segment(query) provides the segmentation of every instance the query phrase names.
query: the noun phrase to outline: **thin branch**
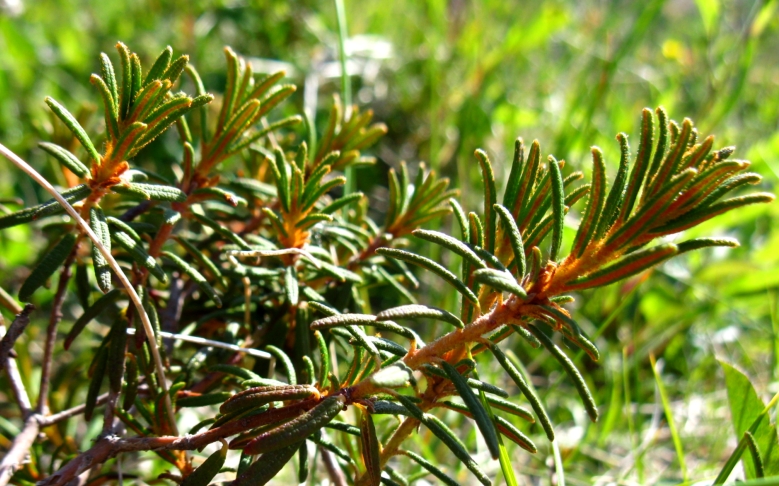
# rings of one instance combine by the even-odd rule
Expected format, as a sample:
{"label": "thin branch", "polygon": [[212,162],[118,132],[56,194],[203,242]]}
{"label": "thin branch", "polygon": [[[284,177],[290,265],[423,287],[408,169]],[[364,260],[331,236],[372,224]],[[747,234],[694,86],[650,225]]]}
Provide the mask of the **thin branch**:
{"label": "thin branch", "polygon": [[[50,415],[37,417],[41,428],[56,424],[60,422],[81,414],[86,409],[86,405],[84,404]],[[107,402],[109,397],[109,393],[98,396],[96,400],[95,406],[99,406]]]}
{"label": "thin branch", "polygon": [[15,472],[20,468],[31,448],[38,434],[40,429],[37,416],[33,414],[29,414],[25,422],[23,430],[14,440],[9,450],[0,463],[0,486],[6,486]]}
{"label": "thin branch", "polygon": [[[28,417],[32,411],[32,406],[21,377],[16,361],[6,354],[0,363],[0,366],[6,368],[13,395],[16,402],[20,408],[21,413],[24,418]],[[0,335],[5,333],[2,316],[0,316]]]}
{"label": "thin branch", "polygon": [[62,306],[64,301],[68,283],[72,274],[71,267],[74,261],[79,247],[79,243],[77,243],[67,258],[61,271],[57,290],[53,301],[52,308],[46,334],[38,401],[36,408],[36,413],[45,415],[47,412],[48,395],[52,365],[53,354],[56,338],[58,325],[62,318]]}
{"label": "thin branch", "polygon": [[[248,348],[244,348],[236,345],[189,335],[171,333],[162,331],[158,334],[165,339],[178,340],[206,346],[210,346],[247,354],[256,357],[266,359],[271,359],[272,355],[269,353],[264,351]],[[133,335],[135,334],[135,329],[131,328],[127,329],[128,334]]]}
{"label": "thin branch", "polygon": [[51,194],[66,211],[78,224],[105,258],[120,281],[127,291],[130,298],[138,312],[144,328],[155,365],[156,372],[165,400],[166,410],[172,431],[178,434],[174,414],[168,390],[168,386],[159,350],[157,346],[152,325],[148,315],[143,308],[141,300],[131,283],[107,248],[101,242],[84,219],[79,214],[54,188],[54,187],[33,168],[4,145],[0,144],[0,153],[22,170]]}
{"label": "thin branch", "polygon": [[4,368],[11,352],[16,341],[21,335],[30,321],[29,314],[36,308],[31,304],[27,304],[16,316],[13,321],[8,330],[0,341],[0,372]]}
{"label": "thin branch", "polygon": [[187,435],[182,437],[174,436],[121,438],[114,434],[107,435],[101,439],[91,448],[70,461],[53,475],[39,482],[38,486],[59,486],[67,484],[70,480],[97,464],[101,464],[120,453],[128,452],[174,450],[195,450],[222,439],[265,425],[290,419],[315,406],[320,400],[311,399],[281,408],[271,410],[258,415],[251,416],[233,421],[222,426],[193,435]]}
{"label": "thin branch", "polygon": [[335,486],[346,486],[347,484],[344,474],[331,452],[323,447],[318,448],[329,477]]}

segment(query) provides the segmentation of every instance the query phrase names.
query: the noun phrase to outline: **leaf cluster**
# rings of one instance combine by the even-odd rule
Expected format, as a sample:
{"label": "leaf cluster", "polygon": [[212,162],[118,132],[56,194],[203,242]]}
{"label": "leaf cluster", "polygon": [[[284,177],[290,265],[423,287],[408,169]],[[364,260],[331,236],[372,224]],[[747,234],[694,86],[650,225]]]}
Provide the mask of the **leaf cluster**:
{"label": "leaf cluster", "polygon": [[[509,472],[507,441],[535,454],[538,450],[530,432],[536,424],[550,442],[555,438],[554,425],[523,366],[502,342],[518,335],[522,343],[553,355],[580,396],[584,410],[594,422],[599,413],[585,378],[563,348],[580,349],[597,361],[599,350],[565,308],[570,292],[606,285],[636,274],[681,253],[710,246],[736,246],[730,238],[706,238],[651,244],[730,210],[774,199],[767,193],[728,196],[760,181],[745,161],[731,160],[732,148],[713,150],[713,136],[701,140],[691,121],[671,122],[663,110],[644,110],[638,152],[632,158],[625,133],[616,136],[622,152],[618,171],[610,185],[601,151],[594,147],[591,183],[551,155],[542,161],[540,143],[517,140],[506,187],[499,199],[492,161],[484,150],[473,154],[482,174],[484,206],[468,213],[457,203],[458,191],[421,164],[414,178],[405,162],[389,172],[389,202],[383,223],[368,218],[368,198],[360,192],[344,193],[344,169],[375,162],[365,154],[387,131],[370,112],[343,106],[336,97],[322,134],[309,133],[305,143],[295,130],[303,118],[296,115],[273,121],[274,109],[295,92],[294,85],[279,84],[285,73],[275,73],[256,79],[251,63],[226,47],[227,81],[222,98],[216,102],[185,55],[173,60],[172,49],[164,50],[144,75],[139,57],[119,43],[120,77],[106,54],[100,57],[101,73],[91,77],[104,103],[104,133],[89,136],[68,110],[49,98],[46,102],[82,147],[82,155],[45,141],[40,147],[84,182],[61,191],[129,274],[156,334],[148,339],[98,247],[82,248],[84,234],[64,220],[64,235],[51,244],[18,292],[19,299],[29,302],[59,269],[62,295],[70,290],[71,267],[75,267],[74,294],[85,311],[70,327],[64,342],[66,349],[79,339],[92,349],[83,414],[88,421],[104,402],[104,432],[118,419],[142,441],[98,439],[92,452],[81,455],[67,445],[53,455],[73,455],[62,473],[43,478],[45,484],[62,484],[89,468],[95,452],[113,447],[151,451],[174,469],[182,485],[206,485],[220,473],[231,450],[241,451],[233,485],[266,484],[297,454],[299,482],[318,471],[309,455],[314,448],[355,485],[406,484],[429,473],[444,484],[458,484],[448,466],[409,449],[410,436],[423,425],[484,485],[492,481],[460,437],[440,416],[448,411],[474,423],[492,458]],[[175,125],[182,154],[175,181],[131,165],[142,148]],[[417,303],[418,272],[438,278],[462,296],[456,309]],[[0,229],[57,216],[62,210],[54,200],[0,217]],[[479,378],[479,354],[494,359],[520,392]],[[169,402],[174,411],[193,408],[204,419],[181,435],[165,410]],[[458,272],[414,250],[410,236],[458,260]],[[566,216],[582,200],[581,221],[565,256]],[[457,236],[420,227],[451,212],[458,228]],[[223,445],[202,462],[186,452],[219,441]],[[185,72],[194,87],[194,96],[171,91]],[[430,320],[440,324],[432,342],[425,343],[418,333]],[[152,350],[162,350],[166,377],[156,375]],[[393,304],[375,312],[372,307],[384,289]],[[243,164],[240,172],[230,173],[221,164],[232,158]],[[398,473],[406,457],[421,474]],[[93,141],[103,137],[102,152]]]}

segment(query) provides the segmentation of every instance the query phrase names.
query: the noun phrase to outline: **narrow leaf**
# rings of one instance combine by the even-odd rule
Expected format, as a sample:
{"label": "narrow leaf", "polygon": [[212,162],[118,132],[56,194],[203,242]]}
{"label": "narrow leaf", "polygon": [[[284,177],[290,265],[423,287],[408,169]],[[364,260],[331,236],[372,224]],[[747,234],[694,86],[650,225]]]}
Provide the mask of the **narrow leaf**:
{"label": "narrow leaf", "polygon": [[443,483],[448,486],[462,486],[460,483],[448,476],[433,464],[425,459],[425,458],[411,451],[404,451],[403,453],[417,463]]}
{"label": "narrow leaf", "polygon": [[[107,261],[99,249],[93,243],[91,252],[94,271],[97,283],[101,291],[105,293],[111,291],[111,273],[109,265]],[[94,206],[90,208],[90,224],[91,228],[105,248],[110,252],[111,250],[111,241],[109,229],[105,216],[102,210],[99,206]]]}
{"label": "narrow leaf", "polygon": [[494,207],[497,202],[497,194],[496,194],[494,173],[488,155],[482,150],[476,150],[474,154],[479,162],[482,172],[482,176],[484,187],[484,213],[485,223],[484,227],[485,239],[485,244],[483,245],[487,251],[494,253],[495,249],[495,233],[496,229],[495,222],[495,209]]}
{"label": "narrow leaf", "polygon": [[23,302],[28,302],[33,293],[47,281],[55,271],[61,267],[76,245],[77,237],[73,232],[65,235],[50,252],[46,254],[24,282],[19,291],[19,300]]}
{"label": "narrow leaf", "polygon": [[124,250],[128,252],[131,257],[137,264],[146,269],[159,280],[163,283],[167,283],[167,276],[162,268],[158,264],[154,258],[148,254],[141,244],[137,243],[128,235],[121,231],[117,231],[110,234],[113,238]]}
{"label": "narrow leaf", "polygon": [[550,156],[548,161],[548,165],[550,173],[552,190],[552,211],[553,217],[552,238],[550,254],[550,260],[554,262],[558,260],[559,251],[562,244],[565,210],[565,195],[561,171],[557,161],[554,157]]}
{"label": "narrow leaf", "polygon": [[305,447],[305,440],[287,446],[274,451],[263,454],[260,458],[253,463],[231,483],[231,486],[261,486],[266,484],[274,478],[278,473],[289,461],[295,453],[300,449],[301,445]]}
{"label": "narrow leaf", "polygon": [[478,298],[463,282],[441,265],[427,258],[402,250],[390,248],[380,248],[375,251],[383,256],[397,259],[420,266],[435,273],[451,285],[467,299],[467,300],[478,307]]}
{"label": "narrow leaf", "polygon": [[275,386],[254,387],[247,389],[231,397],[224,402],[219,409],[220,413],[225,414],[237,411],[260,407],[263,405],[278,401],[297,400],[307,399],[313,397],[319,398],[319,391],[314,387],[310,385],[281,385]]}
{"label": "narrow leaf", "polygon": [[549,440],[553,441],[555,436],[551,422],[547,413],[535,391],[527,383],[519,371],[497,345],[489,343],[488,346],[493,354],[504,369],[530,403]]}
{"label": "narrow leaf", "polygon": [[641,272],[677,254],[678,252],[678,247],[671,243],[665,243],[650,248],[633,252],[614,263],[588,275],[574,279],[565,285],[569,290],[585,288],[589,288],[606,285],[631,276]]}
{"label": "narrow leaf", "polygon": [[68,350],[74,339],[82,332],[86,325],[99,315],[118,299],[123,293],[118,289],[113,289],[95,301],[93,305],[84,311],[84,312],[74,323],[64,342],[64,348]]}
{"label": "narrow leaf", "polygon": [[368,479],[369,486],[379,486],[381,479],[380,446],[372,416],[367,410],[361,410],[360,431],[362,457]]}
{"label": "narrow leaf", "polygon": [[101,157],[86,132],[76,119],[70,112],[51,97],[47,97],[45,101],[50,108],[67,127],[79,141],[86,151],[94,163],[99,165],[101,162]]}
{"label": "narrow leaf", "polygon": [[286,423],[261,434],[247,444],[244,450],[248,453],[255,454],[270,452],[298,443],[320,429],[338,415],[343,408],[345,400],[343,396],[328,396],[312,409]]}
{"label": "narrow leaf", "polygon": [[218,307],[222,306],[221,300],[215,290],[201,273],[187,262],[178,256],[165,250],[162,255],[171,261],[182,272],[190,277],[198,286],[214,303]]}
{"label": "narrow leaf", "polygon": [[458,317],[451,313],[442,309],[435,307],[423,305],[413,305],[406,305],[385,310],[376,315],[376,320],[382,321],[386,320],[403,319],[429,318],[449,323],[458,328],[464,327],[463,323]]}
{"label": "narrow leaf", "polygon": [[514,257],[514,263],[516,270],[516,274],[517,280],[521,280],[526,272],[526,260],[524,247],[522,237],[514,219],[509,210],[497,203],[494,207],[502,222],[504,234],[508,236]]}
{"label": "narrow leaf", "polygon": [[91,175],[88,168],[74,155],[69,151],[64,148],[52,143],[44,142],[40,142],[39,145],[42,149],[54,157],[59,162],[79,177],[90,179]]}
{"label": "narrow leaf", "polygon": [[508,292],[522,299],[526,299],[527,295],[524,289],[509,272],[492,269],[488,268],[476,270],[473,274],[474,280],[479,283],[486,285],[502,292]]}
{"label": "narrow leaf", "polygon": [[467,244],[455,238],[440,232],[421,229],[417,229],[412,232],[413,235],[419,238],[439,245],[457,254],[465,259],[471,264],[478,268],[487,268],[486,264]]}
{"label": "narrow leaf", "polygon": [[573,382],[584,404],[586,410],[591,420],[596,423],[598,417],[598,410],[591,393],[580,373],[573,363],[558,346],[555,345],[547,335],[535,326],[529,326],[529,330],[560,363]]}
{"label": "narrow leaf", "polygon": [[297,378],[294,366],[288,355],[278,347],[271,345],[267,345],[265,349],[275,357],[281,365],[288,380],[291,385],[297,385]]}
{"label": "narrow leaf", "polygon": [[441,361],[441,365],[454,385],[457,391],[470,411],[481,433],[484,438],[493,459],[498,459],[499,455],[499,446],[498,437],[489,414],[477,396],[468,385],[466,380],[457,370],[454,366],[445,361]]}

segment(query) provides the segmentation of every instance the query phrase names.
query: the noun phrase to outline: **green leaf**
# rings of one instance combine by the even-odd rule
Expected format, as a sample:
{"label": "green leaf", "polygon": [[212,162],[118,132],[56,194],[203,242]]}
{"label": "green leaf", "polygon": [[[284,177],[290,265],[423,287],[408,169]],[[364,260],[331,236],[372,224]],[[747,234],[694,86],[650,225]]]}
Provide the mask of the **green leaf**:
{"label": "green leaf", "polygon": [[408,367],[401,363],[386,367],[370,376],[370,382],[378,387],[385,388],[399,388],[407,386],[414,381],[414,378],[412,372]]}
{"label": "green leaf", "polygon": [[464,242],[470,242],[470,231],[468,219],[465,213],[459,203],[454,199],[450,197],[449,202],[450,206],[452,209],[461,232],[461,240]]}
{"label": "green leaf", "polygon": [[219,372],[235,376],[244,380],[256,380],[260,381],[264,379],[260,377],[260,376],[245,368],[240,367],[231,365],[221,364],[217,364],[209,367],[209,372]]}
{"label": "green leaf", "polygon": [[690,251],[692,251],[703,248],[716,246],[723,247],[729,247],[734,248],[739,246],[739,242],[732,238],[722,237],[724,238],[697,238],[685,241],[677,244],[678,251],[677,255]]}
{"label": "green leaf", "polygon": [[327,386],[328,376],[330,369],[330,353],[326,342],[321,332],[317,331],[314,331],[314,335],[316,340],[320,356],[320,366],[318,378],[319,387],[324,390]]}
{"label": "green leaf", "polygon": [[327,397],[312,409],[284,424],[262,433],[248,443],[244,450],[248,453],[255,454],[270,452],[295,444],[296,448],[299,441],[306,438],[320,429],[334,418],[342,411],[345,399],[342,395]]}
{"label": "green leaf", "polygon": [[42,149],[54,157],[59,162],[75,174],[80,177],[89,179],[91,176],[89,169],[74,155],[66,149],[55,144],[46,142],[40,142],[39,145]]}
{"label": "green leaf", "polygon": [[211,393],[206,393],[201,395],[184,397],[176,399],[176,406],[184,408],[199,407],[221,404],[233,395],[229,392],[213,392]]}
{"label": "green leaf", "polygon": [[130,186],[146,193],[149,195],[148,199],[159,201],[185,202],[188,196],[182,191],[175,187],[161,185],[141,183],[131,183]]}
{"label": "green leaf", "polygon": [[171,261],[182,272],[190,277],[198,286],[214,303],[217,307],[221,307],[222,303],[220,298],[215,290],[201,273],[187,262],[173,253],[165,251],[161,254]]}
{"label": "green leaf", "polygon": [[423,457],[411,451],[405,450],[403,453],[417,463],[443,483],[448,486],[461,486],[461,483],[460,483],[448,476],[442,471],[429,461],[428,461]]}
{"label": "green leaf", "polygon": [[520,187],[521,180],[524,167],[524,146],[522,138],[516,138],[514,145],[514,154],[509,178],[507,182],[502,205],[507,208],[513,207],[517,197]]}
{"label": "green leaf", "polygon": [[439,308],[425,305],[411,304],[385,310],[376,315],[376,320],[382,321],[386,320],[403,319],[429,318],[449,323],[458,328],[463,328],[465,324],[456,316],[449,312]]}
{"label": "green leaf", "polygon": [[[64,212],[64,208],[59,203],[56,199],[51,199],[41,204],[28,208],[0,217],[0,230],[46,217]],[[60,193],[65,200],[72,204],[85,198],[91,193],[91,189],[85,184],[81,184]]]}
{"label": "green leaf", "polygon": [[[111,271],[108,262],[102,253],[93,242],[91,251],[94,271],[97,283],[101,291],[105,293],[111,291]],[[110,252],[111,250],[111,239],[109,229],[106,218],[102,210],[99,206],[94,206],[90,208],[90,227],[104,247]]]}
{"label": "green leaf", "polygon": [[287,266],[285,269],[285,275],[284,279],[285,291],[288,303],[293,306],[297,305],[299,298],[299,291],[298,276],[294,266]]}
{"label": "green leaf", "polygon": [[665,243],[646,249],[637,251],[630,253],[616,262],[592,273],[588,275],[576,278],[566,284],[568,289],[590,288],[609,284],[636,274],[662,262],[678,253],[678,247],[671,243]]}
{"label": "green leaf", "polygon": [[524,289],[508,271],[502,271],[488,268],[476,270],[473,274],[474,280],[477,282],[503,292],[508,292],[522,299],[526,299],[527,295]]}
{"label": "green leaf", "polygon": [[458,393],[470,411],[481,433],[484,438],[493,459],[498,459],[499,455],[499,446],[498,437],[489,414],[477,396],[468,385],[466,380],[457,370],[454,366],[443,360],[441,364],[444,370],[454,385]]}
{"label": "green leaf", "polygon": [[504,235],[508,236],[514,257],[514,263],[516,270],[515,275],[518,281],[522,279],[526,271],[526,259],[523,241],[520,231],[510,211],[500,204],[496,204],[495,209],[502,222]]}
{"label": "green leaf", "polygon": [[484,229],[485,235],[485,244],[483,245],[487,251],[494,253],[495,249],[495,233],[496,229],[495,222],[495,209],[494,207],[497,202],[494,173],[488,155],[482,150],[476,150],[474,154],[478,160],[481,167],[484,187],[484,211],[485,225]]}
{"label": "green leaf", "polygon": [[126,362],[126,381],[127,385],[125,388],[122,404],[122,409],[127,410],[132,407],[137,396],[139,384],[138,375],[138,365],[134,355],[128,355]]}
{"label": "green leaf", "polygon": [[108,348],[107,368],[110,388],[112,392],[117,393],[121,391],[124,372],[124,368],[127,337],[127,321],[122,316],[118,316],[114,321],[110,331],[110,340]]}
{"label": "green leaf", "polygon": [[[104,218],[110,227],[114,227],[116,230],[125,232],[129,236],[137,243],[141,243],[142,240],[139,234],[129,225],[123,221],[113,217]],[[110,236],[110,234],[106,234],[106,237]]]}
{"label": "green leaf", "polygon": [[580,373],[573,363],[558,346],[556,346],[546,334],[535,326],[529,326],[528,330],[535,336],[560,363],[573,382],[582,400],[586,410],[591,420],[596,423],[598,417],[598,410],[591,393]]}
{"label": "green leaf", "polygon": [[641,137],[638,152],[635,163],[631,171],[624,201],[620,210],[620,220],[625,221],[630,215],[641,188],[643,185],[651,160],[654,141],[654,127],[652,115],[652,111],[645,107],[642,112],[642,120]]}
{"label": "green leaf", "polygon": [[310,385],[281,385],[277,386],[269,386],[249,388],[231,397],[224,402],[219,409],[220,413],[225,414],[255,408],[278,401],[307,399],[313,396],[319,397],[319,393],[317,389]]}
{"label": "green leaf", "polygon": [[441,265],[425,257],[402,250],[390,248],[380,248],[375,251],[383,256],[397,259],[420,266],[436,274],[452,286],[463,295],[463,297],[473,304],[478,306],[478,299],[474,293],[463,282]]}
{"label": "green leaf", "polygon": [[108,357],[108,350],[104,347],[100,347],[95,358],[95,363],[85,401],[84,417],[87,421],[91,420],[103,380],[105,374]]}
{"label": "green leaf", "polygon": [[213,263],[213,261],[204,254],[196,247],[192,243],[185,239],[177,236],[178,237],[174,237],[195,260],[202,266],[209,270],[213,277],[217,279],[221,279],[222,275],[221,271],[217,265]]}
{"label": "green leaf", "polygon": [[530,387],[519,371],[498,346],[494,344],[488,344],[489,347],[493,354],[504,369],[530,403],[538,418],[549,440],[553,441],[555,436],[551,422],[548,415],[539,398],[536,394],[532,387]]}
{"label": "green leaf", "polygon": [[605,203],[607,184],[605,164],[602,153],[599,148],[593,147],[591,150],[593,162],[593,171],[591,188],[587,206],[575,238],[571,254],[577,258],[581,257],[588,245],[593,241]]}
{"label": "green leaf", "polygon": [[165,72],[169,67],[173,52],[171,47],[167,46],[158,57],[150,69],[143,83],[144,86],[155,80],[162,79]]}
{"label": "green leaf", "polygon": [[[723,361],[719,361],[724,371],[732,420],[736,439],[740,441],[746,432],[751,432],[758,446],[764,462],[764,474],[768,477],[779,475],[779,440],[777,433],[776,426],[770,423],[769,418],[765,412],[765,405],[759,397],[748,377],[734,367]],[[742,460],[747,479],[757,478],[757,471],[751,455],[746,455]],[[762,419],[754,430],[750,430],[754,424],[762,415]]]}
{"label": "green leaf", "polygon": [[746,441],[748,449],[752,458],[753,462],[755,466],[755,473],[757,478],[764,478],[764,466],[761,451],[760,453],[759,447],[752,433],[746,430],[744,437]]}
{"label": "green leaf", "polygon": [[113,238],[124,250],[128,252],[131,257],[137,264],[146,269],[159,280],[163,283],[167,283],[167,276],[164,271],[159,265],[153,257],[148,254],[141,244],[136,242],[127,234],[121,231],[117,231],[110,234]]}
{"label": "green leaf", "polygon": [[560,248],[562,244],[565,210],[565,195],[561,170],[559,164],[555,158],[550,155],[548,162],[552,191],[552,197],[553,231],[550,254],[550,261],[557,261]]}
{"label": "green leaf", "polygon": [[361,446],[362,456],[370,486],[378,486],[381,481],[380,446],[372,416],[367,410],[361,410],[360,428]]}
{"label": "green leaf", "polygon": [[84,311],[84,313],[76,320],[64,341],[64,348],[68,350],[74,339],[82,332],[86,325],[99,315],[119,298],[123,293],[118,289],[113,289],[95,301],[93,305]]}
{"label": "green leaf", "polygon": [[91,140],[88,136],[86,132],[76,119],[70,112],[51,97],[47,97],[45,101],[50,108],[57,116],[68,128],[79,141],[85,149],[87,153],[94,163],[99,165],[102,159]]}
{"label": "green leaf", "polygon": [[[233,242],[243,250],[252,250],[253,248],[244,240],[239,236],[228,229],[222,226],[217,222],[207,216],[192,212],[192,214],[197,221],[205,226],[209,227],[226,239]],[[272,213],[269,208],[264,208],[267,209]]]}
{"label": "green leaf", "polygon": [[495,426],[500,433],[514,442],[524,449],[532,453],[537,453],[537,448],[530,438],[529,438],[505,419],[499,416],[495,417],[496,422]]}
{"label": "green leaf", "polygon": [[605,202],[603,209],[594,237],[598,240],[607,233],[618,217],[625,195],[628,183],[627,176],[627,172],[629,157],[629,148],[626,134],[622,133],[616,135],[621,147],[621,156],[619,169],[613,185]]}
{"label": "green leaf", "polygon": [[419,238],[439,245],[461,256],[471,264],[479,268],[487,268],[486,264],[467,244],[455,238],[440,232],[421,229],[417,229],[412,232],[413,235]]}
{"label": "green leaf", "polygon": [[68,233],[63,237],[51,251],[46,254],[24,282],[19,291],[19,300],[23,302],[28,302],[33,293],[47,281],[55,271],[61,267],[73,250],[77,241],[77,235],[73,233]]}
{"label": "green leaf", "polygon": [[278,347],[271,345],[267,345],[265,349],[275,357],[284,370],[285,375],[286,375],[290,385],[297,385],[297,378],[294,366],[288,355]]}
{"label": "green leaf", "polygon": [[208,486],[213,478],[217,475],[223,466],[227,455],[228,449],[227,443],[223,441],[223,445],[221,449],[213,453],[198,467],[181,482],[179,486]]}
{"label": "green leaf", "polygon": [[323,207],[320,211],[320,213],[325,214],[331,214],[340,209],[351,204],[351,203],[362,200],[366,196],[361,192],[356,192],[338,199],[327,205]]}

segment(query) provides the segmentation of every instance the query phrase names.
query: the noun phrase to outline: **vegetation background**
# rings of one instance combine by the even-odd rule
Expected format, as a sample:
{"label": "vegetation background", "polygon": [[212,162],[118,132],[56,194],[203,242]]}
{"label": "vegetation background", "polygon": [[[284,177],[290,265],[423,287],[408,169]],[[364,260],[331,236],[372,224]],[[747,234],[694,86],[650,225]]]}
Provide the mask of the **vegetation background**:
{"label": "vegetation background", "polygon": [[[453,179],[467,210],[480,205],[479,175],[472,151],[485,147],[495,164],[499,182],[507,177],[514,138],[540,139],[543,150],[590,174],[589,145],[600,145],[614,168],[618,160],[617,131],[637,136],[641,108],[663,105],[674,119],[691,116],[703,134],[717,133],[718,146],[737,145],[736,157],[752,160],[752,170],[763,175],[765,190],[776,192],[779,175],[779,8],[778,1],[671,0],[578,2],[561,0],[534,2],[492,0],[345,0],[353,101],[374,111],[390,130],[374,151],[380,162],[372,169],[360,169],[359,187],[373,198],[372,208],[381,213],[386,196],[386,169],[406,159],[414,170],[419,161]],[[601,410],[601,421],[591,425],[557,363],[546,354],[515,350],[532,374],[546,377],[535,382],[554,417],[568,484],[657,484],[714,478],[735,444],[720,359],[736,364],[750,376],[764,401],[779,390],[779,319],[776,312],[779,284],[779,204],[751,206],[699,226],[695,234],[737,236],[742,248],[698,252],[673,260],[649,274],[578,298],[575,316],[600,346],[603,358],[598,366],[580,359]],[[167,45],[190,56],[211,92],[224,84],[224,44],[253,59],[257,72],[286,68],[289,80],[300,86],[291,103],[310,110],[323,125],[332,94],[341,91],[335,4],[321,1],[206,1],[0,0],[0,140],[63,186],[62,175],[35,145],[52,137],[51,118],[42,100],[49,94],[73,110],[83,103],[84,113],[96,109],[89,74],[98,70],[98,54],[121,40],[148,61]],[[0,285],[14,295],[45,240],[25,225],[0,233]],[[548,484],[554,475],[549,444],[539,438],[539,454],[516,453],[515,468],[526,484]],[[4,161],[0,161],[0,198],[21,197],[29,205],[45,199],[34,184]],[[25,381],[36,382],[36,338],[46,326],[39,316],[16,347]],[[163,137],[142,154],[140,162],[163,173],[175,157]],[[55,383],[65,400],[87,381],[74,383],[72,372],[85,367],[77,349]],[[18,431],[18,418],[12,404],[0,404],[0,450]],[[664,413],[648,356],[660,357],[661,377],[671,402],[671,417]],[[677,424],[683,455],[674,447],[667,420]],[[427,288],[428,303],[455,298]],[[88,426],[99,432],[99,416]],[[66,308],[66,319],[79,311]]]}

